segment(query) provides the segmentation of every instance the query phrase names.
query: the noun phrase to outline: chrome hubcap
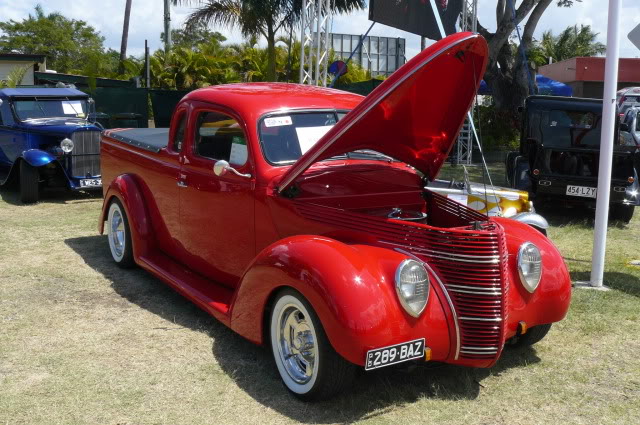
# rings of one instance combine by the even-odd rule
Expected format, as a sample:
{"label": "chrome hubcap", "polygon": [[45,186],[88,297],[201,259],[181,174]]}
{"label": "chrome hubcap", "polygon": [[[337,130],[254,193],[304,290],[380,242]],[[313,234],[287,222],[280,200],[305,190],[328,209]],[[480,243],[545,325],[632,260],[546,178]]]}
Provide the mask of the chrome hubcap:
{"label": "chrome hubcap", "polygon": [[313,376],[315,362],[318,354],[314,334],[308,323],[308,318],[295,305],[289,304],[283,308],[280,314],[278,330],[279,352],[280,357],[287,372],[294,381],[299,384],[305,384],[311,380]]}
{"label": "chrome hubcap", "polygon": [[121,257],[123,254],[125,247],[125,231],[124,222],[120,211],[116,209],[113,212],[110,223],[110,235],[113,249],[114,249],[116,256]]}

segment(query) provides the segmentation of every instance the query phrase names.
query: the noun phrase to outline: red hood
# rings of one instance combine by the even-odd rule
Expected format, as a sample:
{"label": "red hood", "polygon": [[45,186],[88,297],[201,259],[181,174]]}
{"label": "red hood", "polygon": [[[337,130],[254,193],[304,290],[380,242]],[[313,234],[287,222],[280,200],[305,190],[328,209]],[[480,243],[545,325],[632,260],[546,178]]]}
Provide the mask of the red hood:
{"label": "red hood", "polygon": [[393,157],[418,169],[430,180],[435,179],[455,140],[476,94],[485,69],[487,57],[487,44],[481,36],[467,32],[452,35],[430,46],[408,62],[380,85],[355,108],[341,120],[291,167],[283,176],[279,185],[279,192],[283,191],[301,174],[315,162],[348,152],[363,149],[371,149]]}

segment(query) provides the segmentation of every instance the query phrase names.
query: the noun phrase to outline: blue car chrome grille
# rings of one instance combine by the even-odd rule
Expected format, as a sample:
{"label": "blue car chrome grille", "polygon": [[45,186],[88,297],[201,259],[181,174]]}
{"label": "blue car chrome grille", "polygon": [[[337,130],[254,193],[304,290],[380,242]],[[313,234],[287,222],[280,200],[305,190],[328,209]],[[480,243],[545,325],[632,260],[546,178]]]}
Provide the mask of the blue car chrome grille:
{"label": "blue car chrome grille", "polygon": [[101,172],[100,169],[100,159],[99,154],[101,133],[98,131],[91,130],[89,131],[78,131],[72,134],[71,139],[75,145],[71,155],[71,162],[70,173],[75,177],[81,178],[99,176]]}

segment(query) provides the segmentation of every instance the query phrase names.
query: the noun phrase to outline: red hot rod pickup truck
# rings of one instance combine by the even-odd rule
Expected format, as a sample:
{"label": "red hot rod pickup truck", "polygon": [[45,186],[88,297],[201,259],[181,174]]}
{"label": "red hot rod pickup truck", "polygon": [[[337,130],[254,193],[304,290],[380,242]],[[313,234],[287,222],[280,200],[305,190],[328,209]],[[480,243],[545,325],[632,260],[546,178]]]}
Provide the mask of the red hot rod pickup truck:
{"label": "red hot rod pickup truck", "polygon": [[455,139],[482,78],[487,56],[487,43],[478,35],[462,32],[438,42],[416,56],[365,98],[336,90],[292,84],[263,83],[225,85],[196,90],[185,96],[175,109],[170,130],[106,130],[100,147],[105,197],[100,230],[106,225],[112,258],[121,266],[139,265],[167,283],[248,340],[270,346],[282,380],[290,391],[302,399],[323,399],[341,390],[354,376],[358,366],[369,370],[406,361],[436,361],[475,367],[491,367],[498,359],[507,341],[531,345],[544,337],[552,323],[563,319],[569,307],[571,291],[569,275],[559,251],[543,234],[520,222],[498,217],[489,217],[424,188],[436,176]]}

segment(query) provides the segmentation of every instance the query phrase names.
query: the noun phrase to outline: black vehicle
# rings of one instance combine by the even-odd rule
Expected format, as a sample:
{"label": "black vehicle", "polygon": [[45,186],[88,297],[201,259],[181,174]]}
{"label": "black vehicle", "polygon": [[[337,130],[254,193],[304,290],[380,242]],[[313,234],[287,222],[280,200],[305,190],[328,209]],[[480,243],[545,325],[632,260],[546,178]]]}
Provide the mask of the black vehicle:
{"label": "black vehicle", "polygon": [[[602,115],[602,101],[595,99],[573,98],[545,96],[530,96],[525,103],[520,148],[519,152],[510,152],[506,160],[506,180],[510,187],[529,191],[537,205],[561,201],[567,204],[580,204],[594,207],[596,202]],[[619,123],[616,119],[610,200],[611,218],[629,222],[633,216],[634,206],[640,205],[640,187],[638,181],[638,171],[640,163],[638,146],[625,144],[620,135]]]}
{"label": "black vehicle", "polygon": [[638,107],[632,107],[626,110],[620,125],[620,132],[622,139],[622,143],[626,145],[640,147],[640,106]]}

